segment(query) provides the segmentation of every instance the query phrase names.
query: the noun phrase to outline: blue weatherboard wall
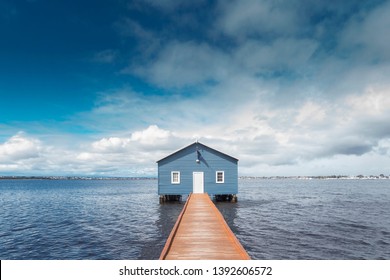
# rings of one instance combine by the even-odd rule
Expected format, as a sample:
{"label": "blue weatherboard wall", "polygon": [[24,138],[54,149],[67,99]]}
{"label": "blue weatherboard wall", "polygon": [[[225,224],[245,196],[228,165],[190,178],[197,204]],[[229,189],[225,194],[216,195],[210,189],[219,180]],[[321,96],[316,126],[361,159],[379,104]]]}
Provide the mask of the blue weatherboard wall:
{"label": "blue weatherboard wall", "polygon": [[[238,160],[198,142],[196,142],[158,161],[158,195],[184,195],[193,192],[193,172],[204,172],[204,192],[211,195],[216,194],[238,194]],[[180,171],[180,184],[171,184],[171,171]],[[216,183],[216,171],[224,171],[224,183]],[[197,158],[200,159],[199,163],[196,162]],[[199,157],[197,152],[199,150]]]}

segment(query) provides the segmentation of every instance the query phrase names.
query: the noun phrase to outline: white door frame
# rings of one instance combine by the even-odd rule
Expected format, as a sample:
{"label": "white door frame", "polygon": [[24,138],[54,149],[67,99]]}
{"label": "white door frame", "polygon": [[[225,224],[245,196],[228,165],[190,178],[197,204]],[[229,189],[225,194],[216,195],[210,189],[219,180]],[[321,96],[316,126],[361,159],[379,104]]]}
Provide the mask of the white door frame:
{"label": "white door frame", "polygon": [[193,172],[193,193],[204,193],[204,172]]}

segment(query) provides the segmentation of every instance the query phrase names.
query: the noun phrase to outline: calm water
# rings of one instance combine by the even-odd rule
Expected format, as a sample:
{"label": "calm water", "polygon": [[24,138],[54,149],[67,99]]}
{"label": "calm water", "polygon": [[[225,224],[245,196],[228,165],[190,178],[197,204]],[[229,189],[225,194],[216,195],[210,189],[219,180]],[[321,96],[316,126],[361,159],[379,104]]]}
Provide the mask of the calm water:
{"label": "calm water", "polygon": [[[156,180],[101,181],[97,180],[0,180],[0,259],[157,259],[184,203],[159,204],[156,192]],[[253,259],[390,259],[390,180],[239,180],[239,203],[216,203],[218,207],[237,236]]]}

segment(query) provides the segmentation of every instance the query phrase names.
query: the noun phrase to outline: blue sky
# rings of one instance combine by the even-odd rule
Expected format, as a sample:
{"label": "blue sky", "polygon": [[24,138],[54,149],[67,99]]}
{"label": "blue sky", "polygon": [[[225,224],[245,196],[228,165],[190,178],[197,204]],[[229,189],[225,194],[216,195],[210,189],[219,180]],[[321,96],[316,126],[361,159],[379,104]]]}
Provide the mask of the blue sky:
{"label": "blue sky", "polygon": [[254,0],[208,1],[138,0],[90,1],[0,0],[0,175],[67,175],[140,176],[156,174],[156,160],[198,139],[204,143],[240,159],[240,174],[264,176],[274,175],[389,174],[390,164],[390,74],[390,38],[387,34],[390,26],[390,2],[380,0],[364,1]]}

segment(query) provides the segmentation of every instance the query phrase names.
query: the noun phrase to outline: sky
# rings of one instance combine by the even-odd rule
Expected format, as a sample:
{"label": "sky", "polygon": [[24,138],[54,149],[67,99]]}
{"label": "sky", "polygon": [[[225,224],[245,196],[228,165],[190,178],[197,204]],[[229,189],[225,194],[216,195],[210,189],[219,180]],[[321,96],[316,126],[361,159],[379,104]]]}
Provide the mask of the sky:
{"label": "sky", "polygon": [[112,0],[108,1],[90,0],[71,1],[59,0],[0,0],[0,175],[156,176],[157,168],[156,161],[196,140],[239,159],[239,176],[369,175],[390,174],[390,6],[390,1],[377,0],[321,1],[297,0],[181,0]]}

